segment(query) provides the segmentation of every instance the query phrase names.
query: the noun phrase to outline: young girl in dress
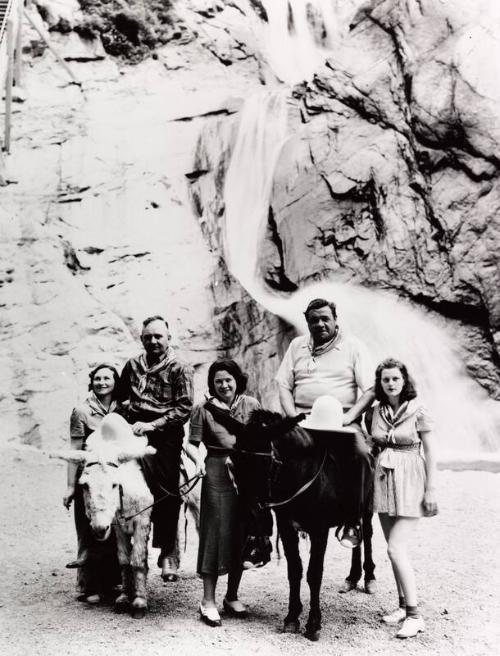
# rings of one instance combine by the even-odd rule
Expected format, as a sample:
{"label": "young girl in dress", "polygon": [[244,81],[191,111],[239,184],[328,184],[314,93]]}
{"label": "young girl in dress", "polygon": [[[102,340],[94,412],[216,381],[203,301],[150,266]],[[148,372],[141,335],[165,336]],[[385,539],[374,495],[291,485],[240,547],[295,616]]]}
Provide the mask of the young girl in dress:
{"label": "young girl in dress", "polygon": [[399,597],[399,608],[382,618],[385,623],[393,625],[403,622],[396,636],[400,638],[412,637],[424,630],[424,620],[419,614],[415,577],[407,548],[420,517],[437,515],[435,488],[436,469],[430,418],[417,397],[415,386],[404,364],[394,359],[386,359],[377,367],[375,381],[376,403],[367,415],[367,427],[378,450],[376,460],[374,486],[374,512],[378,512],[382,528],[388,547],[388,555],[393,569]]}

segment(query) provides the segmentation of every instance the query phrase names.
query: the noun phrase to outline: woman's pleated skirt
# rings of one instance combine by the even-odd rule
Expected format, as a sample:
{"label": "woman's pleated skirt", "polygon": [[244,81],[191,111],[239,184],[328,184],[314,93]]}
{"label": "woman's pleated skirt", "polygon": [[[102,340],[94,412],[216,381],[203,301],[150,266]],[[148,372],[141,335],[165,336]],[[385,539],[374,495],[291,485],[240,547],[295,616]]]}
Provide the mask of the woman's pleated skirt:
{"label": "woman's pleated skirt", "polygon": [[206,460],[206,475],[203,480],[201,493],[199,547],[197,566],[197,572],[201,575],[205,574],[219,576],[237,569],[241,564],[241,557],[243,542],[243,530],[238,496],[228,471],[226,463],[226,457],[214,456],[209,455]]}

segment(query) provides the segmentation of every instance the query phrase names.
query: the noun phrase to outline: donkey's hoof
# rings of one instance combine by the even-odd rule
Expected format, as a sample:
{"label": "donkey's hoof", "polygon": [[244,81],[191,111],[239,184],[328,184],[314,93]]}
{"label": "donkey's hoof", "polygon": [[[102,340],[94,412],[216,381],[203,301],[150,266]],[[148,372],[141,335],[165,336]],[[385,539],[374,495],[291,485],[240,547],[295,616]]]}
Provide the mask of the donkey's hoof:
{"label": "donkey's hoof", "polygon": [[315,630],[310,630],[306,629],[304,633],[304,637],[313,642],[318,641],[320,637],[320,631],[319,629]]}
{"label": "donkey's hoof", "polygon": [[129,609],[129,600],[126,594],[122,593],[116,599],[114,603],[114,612],[119,613],[127,612]]}
{"label": "donkey's hoof", "polygon": [[293,633],[295,634],[300,632],[300,624],[299,620],[287,621],[285,619],[283,627],[283,632],[286,633]]}
{"label": "donkey's hoof", "polygon": [[131,612],[131,616],[135,619],[142,619],[145,617],[147,610],[146,608],[138,608],[132,607]]}
{"label": "donkey's hoof", "polygon": [[144,598],[140,597],[136,597],[133,602],[131,608],[131,614],[134,619],[142,619],[146,615],[147,609],[147,602]]}

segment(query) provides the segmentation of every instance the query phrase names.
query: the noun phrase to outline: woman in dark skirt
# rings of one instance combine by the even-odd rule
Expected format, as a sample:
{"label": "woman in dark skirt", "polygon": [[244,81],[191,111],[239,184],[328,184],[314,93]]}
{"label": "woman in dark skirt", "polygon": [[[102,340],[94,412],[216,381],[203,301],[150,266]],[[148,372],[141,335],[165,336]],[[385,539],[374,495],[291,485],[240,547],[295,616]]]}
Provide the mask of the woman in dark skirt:
{"label": "woman in dark skirt", "polygon": [[[77,484],[81,471],[81,467],[69,462],[67,476],[67,489],[63,499],[64,506],[68,509],[74,500],[74,517],[77,536],[77,559],[68,563],[67,568],[78,568],[77,587],[81,600],[91,604],[98,604],[104,595],[111,592],[113,587],[120,583],[121,578],[114,533],[104,542],[96,540],[93,535],[85,511],[82,491]],[[119,410],[116,399],[117,385],[119,377],[117,370],[111,365],[102,363],[90,371],[89,396],[79,405],[73,409],[70,422],[70,440],[72,449],[85,449],[87,439],[92,432],[96,430],[104,417],[108,414]]]}
{"label": "woman in dark skirt", "polygon": [[203,581],[203,596],[199,609],[202,620],[211,626],[220,626],[221,622],[216,603],[215,594],[218,576],[228,574],[227,592],[223,602],[224,609],[228,615],[243,617],[247,614],[246,608],[238,599],[238,590],[242,573],[241,559],[244,535],[241,509],[229,466],[228,456],[237,438],[216,420],[210,409],[222,410],[240,422],[247,423],[252,411],[261,406],[255,398],[245,395],[247,377],[233,360],[221,359],[211,364],[208,374],[209,396],[194,408],[191,417],[190,444],[197,446],[203,442],[207,450],[205,465],[206,474],[202,486],[200,516],[200,535],[197,570]]}

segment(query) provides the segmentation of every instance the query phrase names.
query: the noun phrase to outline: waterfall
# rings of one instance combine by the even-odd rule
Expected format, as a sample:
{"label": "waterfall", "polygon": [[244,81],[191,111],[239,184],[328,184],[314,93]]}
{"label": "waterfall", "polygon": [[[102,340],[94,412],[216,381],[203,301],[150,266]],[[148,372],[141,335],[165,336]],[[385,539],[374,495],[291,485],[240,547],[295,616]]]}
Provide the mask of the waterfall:
{"label": "waterfall", "polygon": [[[224,188],[225,212],[224,247],[228,268],[255,300],[269,311],[283,318],[303,334],[307,329],[302,313],[308,302],[315,297],[324,297],[337,303],[340,325],[364,341],[376,363],[389,356],[397,357],[407,364],[416,381],[419,393],[435,419],[435,437],[440,460],[460,459],[468,461],[484,457],[496,459],[497,437],[500,426],[500,404],[490,400],[484,390],[467,375],[450,331],[427,313],[389,293],[331,281],[310,284],[289,295],[278,294],[266,288],[258,272],[258,250],[262,240],[272,193],[273,175],[287,139],[287,88],[282,86],[274,89],[265,88],[247,100],[240,114],[238,129]],[[301,42],[300,52],[310,52],[314,41],[306,6],[316,8],[315,16],[322,15],[325,2],[262,0],[269,14],[269,33],[281,35],[282,55],[267,53],[279,77],[292,84],[297,76],[286,77],[286,60],[292,47]],[[300,74],[305,78],[314,59],[311,55]],[[316,61],[325,56],[322,42],[315,50]],[[325,38],[335,32],[326,28],[321,32]],[[328,12],[323,22],[325,26],[332,25]]]}
{"label": "waterfall", "polygon": [[285,2],[278,0],[262,0],[262,5],[265,7],[268,19],[266,28],[260,30],[260,48],[263,56],[279,79],[291,84],[310,78],[316,69],[323,63],[326,54],[331,48],[338,32],[332,0],[317,0],[313,2],[306,0],[289,0]]}

